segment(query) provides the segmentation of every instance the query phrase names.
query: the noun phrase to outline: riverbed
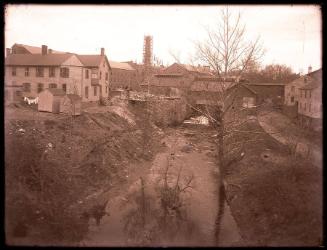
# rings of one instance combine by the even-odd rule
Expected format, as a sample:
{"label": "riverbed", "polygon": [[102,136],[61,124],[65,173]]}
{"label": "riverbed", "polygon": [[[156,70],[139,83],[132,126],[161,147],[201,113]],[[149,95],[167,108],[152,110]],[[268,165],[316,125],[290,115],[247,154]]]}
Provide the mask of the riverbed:
{"label": "riverbed", "polygon": [[[131,196],[140,189],[140,177],[144,180],[145,186],[145,190],[154,193],[156,186],[160,185],[160,180],[163,172],[167,166],[167,160],[170,164],[169,171],[172,183],[176,182],[176,177],[180,172],[181,180],[181,186],[193,177],[189,188],[183,193],[184,205],[185,211],[187,215],[187,222],[192,228],[187,233],[179,232],[174,239],[168,239],[163,237],[151,243],[151,246],[216,246],[214,233],[215,231],[215,221],[218,208],[218,200],[219,196],[218,187],[218,181],[219,173],[215,156],[216,148],[214,142],[216,132],[203,125],[191,126],[186,125],[176,128],[170,128],[165,130],[165,135],[161,142],[164,147],[162,151],[155,155],[152,161],[140,166],[129,174],[130,182],[109,194],[109,203],[107,209],[111,215],[102,219],[100,226],[96,226],[94,222],[90,221],[89,233],[87,237],[81,244],[87,246],[134,246],[133,242],[127,241],[127,237],[124,231],[124,226],[126,214],[132,207]],[[241,240],[237,226],[232,216],[228,205],[225,203],[225,211],[222,221],[219,246],[232,246]]]}

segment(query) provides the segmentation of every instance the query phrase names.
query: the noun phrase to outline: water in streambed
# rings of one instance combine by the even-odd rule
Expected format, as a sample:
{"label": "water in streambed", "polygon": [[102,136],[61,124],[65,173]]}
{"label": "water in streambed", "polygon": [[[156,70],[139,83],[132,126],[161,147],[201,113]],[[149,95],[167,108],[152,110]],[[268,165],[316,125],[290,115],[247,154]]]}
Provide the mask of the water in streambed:
{"label": "water in streambed", "polygon": [[[215,246],[215,222],[218,206],[217,178],[214,176],[217,174],[215,161],[212,152],[213,145],[206,140],[192,142],[189,136],[185,136],[186,129],[181,129],[169,130],[164,142],[167,147],[165,151],[157,154],[153,161],[149,172],[143,176],[147,188],[154,190],[154,186],[161,184],[157,181],[163,173],[167,165],[167,159],[170,159],[170,165],[169,172],[176,178],[181,166],[181,181],[193,175],[191,186],[185,194],[185,205],[188,221],[193,228],[188,233],[180,234],[172,240],[161,239],[159,242],[154,242],[152,246]],[[131,205],[126,198],[130,194],[141,187],[138,180],[125,191],[111,200],[108,209],[111,215],[103,219],[100,226],[91,225],[88,237],[83,243],[88,246],[124,246],[131,245],[126,243],[126,236],[123,229],[124,217]],[[221,240],[219,245],[225,246],[229,246],[240,240],[235,221],[231,215],[229,207],[225,204],[225,212],[222,221],[220,238]]]}

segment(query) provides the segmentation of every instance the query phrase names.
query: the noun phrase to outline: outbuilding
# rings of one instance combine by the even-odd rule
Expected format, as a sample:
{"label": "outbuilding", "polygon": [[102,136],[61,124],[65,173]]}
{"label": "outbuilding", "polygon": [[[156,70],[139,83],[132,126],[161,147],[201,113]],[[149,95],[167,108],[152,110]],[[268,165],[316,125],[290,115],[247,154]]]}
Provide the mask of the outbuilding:
{"label": "outbuilding", "polygon": [[79,115],[81,114],[82,106],[82,99],[79,95],[73,94],[68,94],[64,96],[63,101],[61,107],[61,112],[73,115],[74,116]]}
{"label": "outbuilding", "polygon": [[56,114],[60,113],[61,109],[61,106],[63,102],[64,96],[67,94],[61,89],[49,88],[39,93],[38,98],[39,96],[38,107],[38,111],[42,111],[55,113]]}

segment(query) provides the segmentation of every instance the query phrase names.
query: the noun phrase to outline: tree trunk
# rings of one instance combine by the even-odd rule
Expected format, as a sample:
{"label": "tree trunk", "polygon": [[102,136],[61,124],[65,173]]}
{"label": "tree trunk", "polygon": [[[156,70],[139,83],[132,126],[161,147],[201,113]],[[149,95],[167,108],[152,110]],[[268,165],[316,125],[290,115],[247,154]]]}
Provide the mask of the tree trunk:
{"label": "tree trunk", "polygon": [[215,224],[215,238],[216,246],[220,245],[219,244],[220,235],[221,229],[221,223],[224,212],[225,204],[225,190],[223,182],[224,178],[225,171],[224,166],[224,142],[223,138],[224,126],[224,122],[222,117],[221,116],[219,120],[220,122],[219,127],[217,127],[218,133],[218,140],[217,144],[218,152],[218,167],[219,173],[218,186],[219,194],[218,205],[218,209]]}

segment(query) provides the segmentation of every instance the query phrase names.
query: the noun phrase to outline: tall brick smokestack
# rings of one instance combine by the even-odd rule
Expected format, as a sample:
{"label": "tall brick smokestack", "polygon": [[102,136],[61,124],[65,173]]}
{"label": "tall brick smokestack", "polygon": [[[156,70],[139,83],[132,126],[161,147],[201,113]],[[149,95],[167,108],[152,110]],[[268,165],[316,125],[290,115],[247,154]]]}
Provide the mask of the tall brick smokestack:
{"label": "tall brick smokestack", "polygon": [[105,49],[103,48],[101,48],[101,56],[104,56],[105,52]]}

